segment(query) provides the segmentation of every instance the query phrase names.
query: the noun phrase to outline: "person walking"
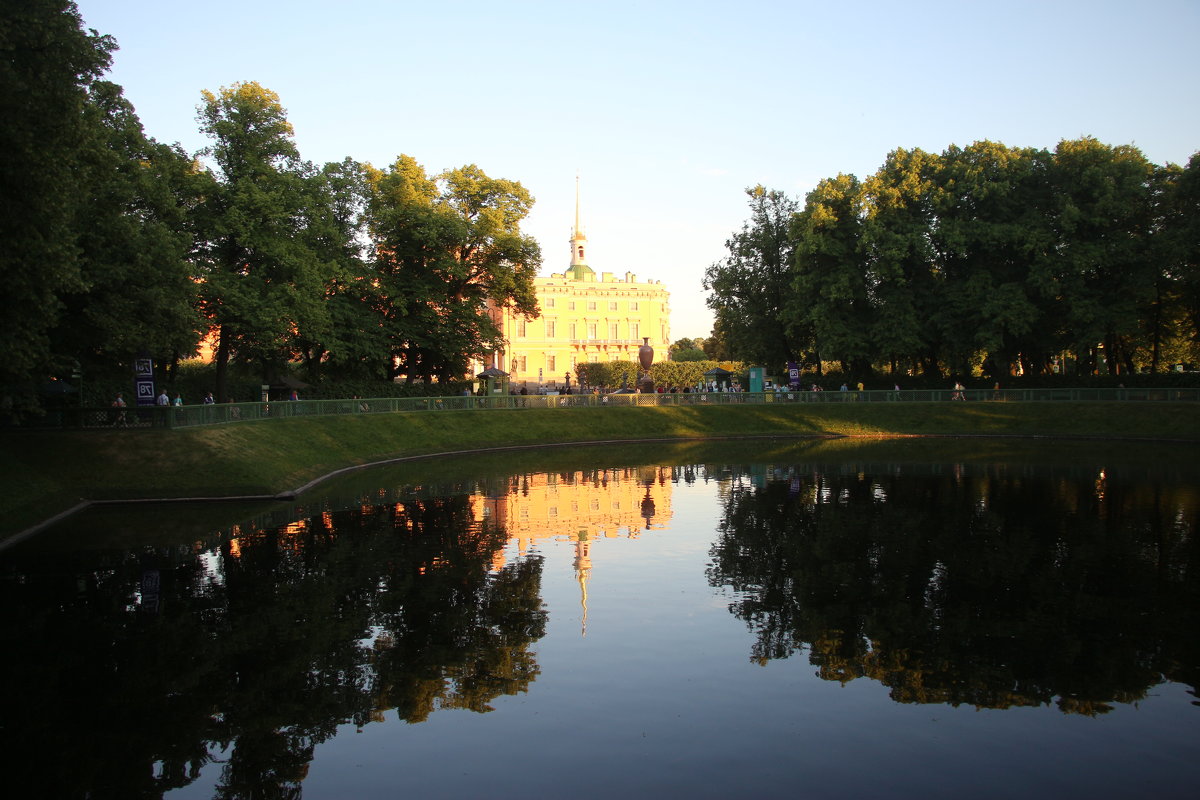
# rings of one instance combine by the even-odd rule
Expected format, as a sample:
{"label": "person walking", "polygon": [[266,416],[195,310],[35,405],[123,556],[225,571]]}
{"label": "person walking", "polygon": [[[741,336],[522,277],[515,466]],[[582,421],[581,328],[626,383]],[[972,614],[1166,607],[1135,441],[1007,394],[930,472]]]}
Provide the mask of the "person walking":
{"label": "person walking", "polygon": [[123,393],[118,392],[114,400],[111,405],[114,408],[112,424],[115,426],[125,426],[127,421],[125,415],[126,402],[123,397]]}

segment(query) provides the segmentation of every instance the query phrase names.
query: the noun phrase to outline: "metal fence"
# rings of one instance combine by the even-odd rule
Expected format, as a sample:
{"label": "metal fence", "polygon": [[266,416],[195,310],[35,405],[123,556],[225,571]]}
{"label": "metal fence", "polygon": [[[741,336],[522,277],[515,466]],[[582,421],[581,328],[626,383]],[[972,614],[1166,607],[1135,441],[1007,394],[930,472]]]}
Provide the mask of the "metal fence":
{"label": "metal fence", "polygon": [[282,401],[158,407],[60,409],[30,423],[32,427],[84,429],[117,428],[183,428],[265,419],[293,417],[468,410],[514,410],[534,408],[796,404],[829,403],[1049,402],[1054,401],[1093,402],[1131,401],[1136,402],[1200,402],[1200,388],[1063,388],[1059,389],[939,389],[740,393],[710,392],[624,394],[510,395]]}

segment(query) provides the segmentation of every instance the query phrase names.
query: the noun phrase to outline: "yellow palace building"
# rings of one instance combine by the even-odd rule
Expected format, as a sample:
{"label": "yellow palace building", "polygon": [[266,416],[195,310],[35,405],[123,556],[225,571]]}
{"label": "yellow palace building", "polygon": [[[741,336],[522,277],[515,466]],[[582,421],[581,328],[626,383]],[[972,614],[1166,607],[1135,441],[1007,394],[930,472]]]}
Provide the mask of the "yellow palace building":
{"label": "yellow palace building", "polygon": [[577,181],[575,224],[570,241],[571,259],[565,272],[533,279],[541,316],[535,320],[514,314],[510,309],[494,310],[508,348],[493,355],[495,366],[509,373],[510,384],[545,385],[548,389],[575,383],[574,367],[580,363],[624,360],[636,362],[644,338],[656,349],[656,359],[665,358],[670,340],[669,293],[659,280],[640,282],[635,274],[626,271],[621,278],[608,271],[596,274],[587,262],[587,238],[580,225]]}

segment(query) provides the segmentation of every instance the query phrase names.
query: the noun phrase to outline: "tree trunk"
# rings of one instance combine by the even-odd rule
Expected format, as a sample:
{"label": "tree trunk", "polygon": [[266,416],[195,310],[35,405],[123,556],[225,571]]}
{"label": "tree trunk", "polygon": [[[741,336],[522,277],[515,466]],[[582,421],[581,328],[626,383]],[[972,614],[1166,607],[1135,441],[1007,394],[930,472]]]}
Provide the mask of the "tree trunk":
{"label": "tree trunk", "polygon": [[222,324],[218,329],[218,344],[215,355],[215,362],[216,368],[214,397],[217,401],[226,396],[227,386],[227,371],[231,350],[230,338],[226,327]]}
{"label": "tree trunk", "polygon": [[1103,351],[1104,365],[1106,370],[1110,376],[1119,374],[1119,363],[1115,351],[1116,345],[1114,337],[1110,334],[1106,334],[1103,340]]}
{"label": "tree trunk", "polygon": [[318,345],[305,352],[305,370],[308,380],[315,383],[320,382],[322,361],[325,352],[324,348]]}
{"label": "tree trunk", "polygon": [[1151,317],[1151,359],[1150,370],[1152,374],[1158,374],[1161,355],[1161,346],[1162,332],[1161,327],[1162,305],[1162,290],[1161,281],[1155,281],[1156,294]]}

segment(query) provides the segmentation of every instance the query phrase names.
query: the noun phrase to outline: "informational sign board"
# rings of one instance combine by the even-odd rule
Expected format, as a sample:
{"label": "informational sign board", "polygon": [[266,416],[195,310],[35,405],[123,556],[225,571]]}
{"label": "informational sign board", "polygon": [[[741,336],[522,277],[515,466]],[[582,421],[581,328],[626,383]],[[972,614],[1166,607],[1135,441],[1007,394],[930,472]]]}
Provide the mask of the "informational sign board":
{"label": "informational sign board", "polygon": [[156,400],[155,385],[153,371],[153,361],[149,358],[137,358],[134,363],[135,392],[136,406],[154,406]]}
{"label": "informational sign board", "polygon": [[789,361],[788,364],[788,373],[789,387],[794,391],[799,389],[800,381],[800,372],[797,362]]}

